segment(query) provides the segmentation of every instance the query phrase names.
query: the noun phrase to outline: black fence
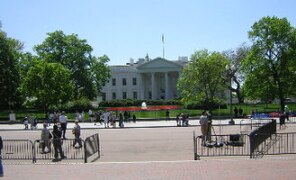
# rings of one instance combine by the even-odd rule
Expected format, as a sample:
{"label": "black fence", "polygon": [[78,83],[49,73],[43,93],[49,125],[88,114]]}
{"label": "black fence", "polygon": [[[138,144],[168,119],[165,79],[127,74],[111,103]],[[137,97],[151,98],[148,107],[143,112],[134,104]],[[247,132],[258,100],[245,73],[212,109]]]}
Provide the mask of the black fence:
{"label": "black fence", "polygon": [[[296,144],[295,142],[296,138],[296,134],[295,132],[292,132],[288,133],[277,133],[273,134],[266,139],[260,144],[257,147],[250,157],[252,158],[261,157],[265,155],[271,155],[290,154],[296,154]],[[263,134],[259,134],[259,136],[261,135]],[[267,135],[262,135],[265,136]]]}
{"label": "black fence", "polygon": [[250,154],[250,145],[248,139],[248,135],[246,134],[238,134],[216,135],[211,135],[211,137],[212,141],[207,143],[206,145],[202,145],[202,143],[201,136],[196,136],[194,131],[193,133],[194,151],[194,160],[197,160],[201,158],[199,157],[221,156],[249,156]]}
{"label": "black fence", "polygon": [[[49,147],[43,152],[41,140],[35,140],[33,143],[31,140],[11,139],[3,139],[2,160],[16,160],[18,163],[22,160],[28,160],[34,163],[38,161],[46,162],[46,161],[54,159],[54,149],[51,141]],[[91,161],[87,160],[92,156],[94,160],[100,158],[100,148],[99,135],[95,134],[89,137],[84,140],[80,139],[83,145],[84,146],[80,147],[73,146],[74,139],[62,139],[62,148],[63,152],[66,157],[65,161],[66,160],[81,160],[86,163]]]}
{"label": "black fence", "polygon": [[289,133],[276,133],[276,120],[271,120],[270,122],[262,125],[253,131],[249,134],[242,134],[214,135],[210,136],[211,141],[204,146],[202,145],[202,141],[201,136],[196,136],[194,131],[193,133],[194,155],[194,159],[197,160],[201,157],[220,156],[249,156],[250,158],[254,158],[261,157],[265,155],[293,154],[296,154],[296,142],[295,144],[296,137],[296,133],[293,132]]}
{"label": "black fence", "polygon": [[273,136],[271,135],[276,133],[276,120],[272,120],[272,121],[252,131],[249,136],[250,142],[250,158],[252,158],[256,157],[256,151],[258,151],[259,145],[266,141],[267,139],[272,137]]}

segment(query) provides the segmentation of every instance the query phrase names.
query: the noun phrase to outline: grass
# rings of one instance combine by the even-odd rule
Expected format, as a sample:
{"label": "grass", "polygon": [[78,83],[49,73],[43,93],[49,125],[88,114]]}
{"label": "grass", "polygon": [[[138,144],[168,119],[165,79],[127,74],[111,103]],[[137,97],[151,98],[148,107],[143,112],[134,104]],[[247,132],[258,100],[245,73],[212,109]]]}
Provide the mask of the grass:
{"label": "grass", "polygon": [[[235,104],[234,103],[233,108],[234,110],[234,107],[241,108],[243,109],[243,113],[249,114],[253,111],[258,112],[270,112],[279,111],[281,107],[277,104],[255,104],[251,105],[241,104]],[[158,111],[139,111],[131,112],[131,114],[135,114],[137,118],[137,119],[142,118],[165,118],[166,116],[166,112],[165,110],[162,110]],[[200,116],[203,110],[194,110],[182,109],[179,109],[175,110],[170,110],[170,116],[171,118],[176,117],[177,114],[182,113],[189,114],[189,116],[193,117]],[[230,114],[230,107],[229,105],[227,109],[219,109],[213,110],[212,115],[215,116],[229,116]],[[38,119],[42,119],[46,118],[44,112],[40,110],[41,111],[36,111],[28,112],[29,114],[34,116],[38,118]],[[9,117],[9,112],[11,111],[0,111],[0,121],[8,121]],[[21,122],[27,112],[23,111],[20,111],[16,112],[18,122]],[[295,112],[296,110],[296,103],[290,104],[289,103],[289,108],[291,112]],[[74,113],[69,113],[65,112],[70,120],[74,120]],[[88,115],[86,111],[85,114],[85,119],[88,119]]]}

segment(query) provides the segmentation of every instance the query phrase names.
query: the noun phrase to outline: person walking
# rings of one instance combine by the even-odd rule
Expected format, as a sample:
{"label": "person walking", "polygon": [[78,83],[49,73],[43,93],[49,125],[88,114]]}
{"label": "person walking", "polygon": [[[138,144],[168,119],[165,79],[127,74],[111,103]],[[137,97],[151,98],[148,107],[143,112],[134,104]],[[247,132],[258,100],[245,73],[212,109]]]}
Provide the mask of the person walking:
{"label": "person walking", "polygon": [[62,135],[63,139],[66,139],[66,136],[65,136],[67,128],[67,120],[68,120],[67,116],[66,116],[64,111],[62,111],[62,113],[59,117],[59,121],[61,125]]}
{"label": "person walking", "polygon": [[[75,125],[72,131],[72,133],[75,137],[73,144],[73,147],[76,148],[81,148],[82,146],[81,138],[80,137],[81,133],[81,129],[79,123],[79,121],[77,120],[75,120]],[[78,147],[76,146],[77,142],[79,146]]]}
{"label": "person walking", "polygon": [[4,172],[2,162],[2,155],[3,143],[1,135],[0,138],[0,177],[3,177],[4,176]]}
{"label": "person walking", "polygon": [[[41,142],[40,140],[41,148],[41,152],[42,154],[46,153],[50,153],[51,151],[51,144],[50,139],[51,141],[52,136],[48,128],[47,127],[47,123],[44,123],[43,126],[43,128],[41,132]],[[45,149],[46,147],[47,149],[47,150]]]}
{"label": "person walking", "polygon": [[67,158],[66,157],[62,149],[62,141],[61,136],[62,138],[62,133],[59,129],[57,125],[56,124],[53,126],[52,137],[53,135],[53,140],[54,154],[54,158],[56,158],[52,161],[56,161],[60,160],[58,158],[59,154],[61,159]]}

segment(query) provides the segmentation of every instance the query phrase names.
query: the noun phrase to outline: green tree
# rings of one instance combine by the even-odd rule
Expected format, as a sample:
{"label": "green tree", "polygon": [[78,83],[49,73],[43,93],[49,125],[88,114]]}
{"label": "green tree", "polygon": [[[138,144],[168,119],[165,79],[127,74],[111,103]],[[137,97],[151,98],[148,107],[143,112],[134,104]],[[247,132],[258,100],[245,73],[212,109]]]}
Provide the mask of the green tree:
{"label": "green tree", "polygon": [[109,58],[105,55],[103,56],[98,58],[94,57],[92,58],[90,68],[91,66],[92,78],[95,83],[95,85],[97,92],[100,92],[102,88],[105,84],[106,82],[110,77],[110,70],[108,66],[106,64],[109,60]]}
{"label": "green tree", "polygon": [[294,86],[295,88],[296,71],[295,67],[296,43],[296,32],[294,26],[293,28],[286,18],[270,17],[264,17],[254,24],[251,31],[249,31],[249,37],[253,43],[250,53],[247,59],[243,64],[246,75],[245,88],[246,94],[253,99],[272,100],[277,97],[280,101],[281,110],[284,110],[285,98],[289,95],[295,95]]}
{"label": "green tree", "polygon": [[181,93],[182,101],[185,102],[196,101],[202,104],[204,104],[207,109],[212,110],[214,105],[220,102],[225,96],[225,91],[227,87],[225,83],[226,65],[228,64],[228,60],[221,54],[216,52],[210,53],[206,50],[202,50],[194,53],[191,58],[191,62],[184,67],[181,75],[178,82],[177,86]]}
{"label": "green tree", "polygon": [[61,103],[65,103],[71,100],[73,92],[74,87],[73,83],[70,79],[70,74],[71,72],[62,65],[58,63],[49,63],[45,61],[39,61],[34,61],[34,66],[32,66],[25,77],[22,82],[21,88],[23,93],[29,98],[37,98],[37,101],[41,103],[45,111],[50,107],[55,107]]}
{"label": "green tree", "polygon": [[[101,65],[103,70],[106,66],[104,63],[108,61],[102,61],[96,62],[96,58],[91,55],[92,47],[88,45],[86,40],[82,40],[78,38],[78,35],[74,34],[70,35],[66,35],[61,31],[56,31],[52,33],[48,33],[48,36],[42,44],[35,46],[35,50],[40,59],[46,60],[48,62],[55,62],[60,63],[64,66],[71,71],[71,78],[73,81],[75,86],[74,91],[74,96],[76,100],[82,97],[86,97],[89,99],[93,99],[98,93],[100,89],[98,85],[100,81],[104,82],[108,77],[96,76],[93,75],[97,73],[92,71],[99,69]],[[93,83],[96,82],[96,84]]]}
{"label": "green tree", "polygon": [[21,42],[17,40],[7,37],[5,32],[4,32],[0,30],[0,94],[1,98],[0,105],[1,108],[12,108],[20,104],[20,94],[18,90],[19,85],[20,81],[19,74],[17,66],[19,57],[20,57],[21,51],[23,46]]}
{"label": "green tree", "polygon": [[228,70],[228,76],[230,76],[232,80],[232,84],[230,85],[228,82],[228,89],[235,93],[237,97],[239,103],[244,103],[244,101],[243,84],[245,79],[245,75],[243,71],[242,70],[242,63],[247,57],[248,53],[250,50],[250,49],[245,43],[241,45],[235,50],[230,50],[223,52],[223,53],[229,61],[230,65],[230,67]]}

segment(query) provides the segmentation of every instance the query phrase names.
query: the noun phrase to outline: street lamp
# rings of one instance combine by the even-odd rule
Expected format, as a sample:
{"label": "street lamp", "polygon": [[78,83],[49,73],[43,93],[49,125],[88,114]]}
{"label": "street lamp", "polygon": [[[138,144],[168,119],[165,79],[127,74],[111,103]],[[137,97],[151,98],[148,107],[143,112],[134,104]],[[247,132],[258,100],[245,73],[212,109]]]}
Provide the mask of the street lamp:
{"label": "street lamp", "polygon": [[229,76],[229,82],[230,88],[229,88],[230,104],[230,119],[229,124],[234,125],[235,123],[233,119],[233,115],[232,100],[232,92],[231,88],[232,84],[232,77],[231,68],[228,64],[226,67],[227,73],[228,78]]}

